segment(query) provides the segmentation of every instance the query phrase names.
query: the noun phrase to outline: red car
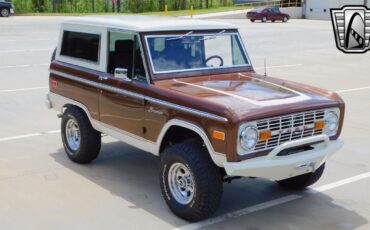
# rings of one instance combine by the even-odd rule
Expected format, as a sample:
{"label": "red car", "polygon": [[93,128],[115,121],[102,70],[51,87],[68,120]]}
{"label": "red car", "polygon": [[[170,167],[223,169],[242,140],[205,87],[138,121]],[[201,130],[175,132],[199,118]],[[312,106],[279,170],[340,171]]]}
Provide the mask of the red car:
{"label": "red car", "polygon": [[284,22],[287,22],[290,18],[291,17],[287,14],[280,12],[279,8],[277,7],[268,7],[266,8],[260,8],[252,10],[247,13],[247,19],[249,19],[252,21],[250,22],[255,22],[257,20],[261,20],[261,22],[266,22],[269,20],[273,22],[274,22],[277,20]]}

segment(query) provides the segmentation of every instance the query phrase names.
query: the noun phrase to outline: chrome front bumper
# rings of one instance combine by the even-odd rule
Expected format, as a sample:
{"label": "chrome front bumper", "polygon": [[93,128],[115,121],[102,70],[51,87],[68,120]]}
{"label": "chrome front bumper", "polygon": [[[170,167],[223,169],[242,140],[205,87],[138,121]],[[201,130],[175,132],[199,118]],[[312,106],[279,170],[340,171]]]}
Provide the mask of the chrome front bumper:
{"label": "chrome front bumper", "polygon": [[[307,173],[313,172],[323,164],[327,159],[329,157],[337,151],[343,146],[343,140],[330,141],[328,135],[318,135],[312,137],[306,138],[285,143],[275,148],[266,156],[240,162],[225,162],[224,165],[227,175],[232,176],[259,177],[275,180],[281,180]],[[318,142],[321,143],[312,145],[314,149],[286,156],[277,156],[282,150]]]}

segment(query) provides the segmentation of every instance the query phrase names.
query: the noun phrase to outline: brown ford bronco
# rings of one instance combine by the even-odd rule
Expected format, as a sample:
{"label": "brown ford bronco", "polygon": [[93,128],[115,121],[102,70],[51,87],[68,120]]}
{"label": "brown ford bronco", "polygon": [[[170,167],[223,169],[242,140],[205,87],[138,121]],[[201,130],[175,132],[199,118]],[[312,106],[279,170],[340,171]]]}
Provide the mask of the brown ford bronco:
{"label": "brown ford bronco", "polygon": [[338,138],[341,132],[344,114],[344,104],[341,98],[333,92],[293,82],[260,75],[255,72],[236,27],[230,24],[163,17],[131,16],[92,16],[69,19],[62,24],[59,42],[50,67],[50,91],[47,96],[46,106],[60,111],[62,139],[66,153],[71,160],[81,164],[90,162],[98,156],[101,145],[101,133],[105,134],[160,157],[160,171],[159,180],[163,196],[170,209],[178,216],[189,221],[197,221],[207,218],[217,210],[221,200],[224,182],[239,177],[261,177],[276,181],[284,187],[291,189],[304,189],[317,181],[323,173],[326,160],[342,146],[342,141]]}

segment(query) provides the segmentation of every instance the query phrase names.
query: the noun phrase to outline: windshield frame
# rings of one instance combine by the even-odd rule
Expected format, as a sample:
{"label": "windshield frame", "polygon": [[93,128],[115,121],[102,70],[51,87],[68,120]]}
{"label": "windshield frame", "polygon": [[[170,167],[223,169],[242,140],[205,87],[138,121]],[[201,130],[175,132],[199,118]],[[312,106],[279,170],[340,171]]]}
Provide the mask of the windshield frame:
{"label": "windshield frame", "polygon": [[[239,33],[237,30],[228,30],[221,34],[217,35],[221,30],[211,30],[207,31],[195,31],[191,34],[185,35],[191,31],[181,31],[161,33],[152,33],[144,34],[143,38],[145,45],[145,49],[147,54],[148,62],[152,75],[157,79],[164,79],[159,76],[169,75],[173,76],[175,74],[183,76],[192,76],[197,73],[201,72],[202,73],[206,72],[215,73],[219,72],[223,70],[229,70],[226,72],[230,72],[230,70],[239,70],[243,69],[244,70],[248,69],[249,71],[252,67],[252,64],[243,42]],[[153,63],[151,51],[149,47],[148,38],[159,37],[172,37],[181,36],[185,37],[198,36],[224,36],[229,34],[230,36],[235,35],[239,42],[242,54],[244,55],[248,63],[242,65],[224,66],[208,67],[188,69],[177,70],[159,71],[155,71],[154,65]],[[168,78],[170,77],[163,77]]]}

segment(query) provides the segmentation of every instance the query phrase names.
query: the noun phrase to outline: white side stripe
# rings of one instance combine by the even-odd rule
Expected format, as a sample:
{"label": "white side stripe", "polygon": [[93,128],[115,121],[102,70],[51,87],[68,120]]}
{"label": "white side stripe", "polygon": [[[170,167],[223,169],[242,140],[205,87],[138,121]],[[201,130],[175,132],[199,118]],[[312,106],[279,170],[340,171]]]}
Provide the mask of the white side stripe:
{"label": "white side stripe", "polygon": [[118,93],[127,95],[144,100],[147,100],[157,104],[159,104],[174,108],[190,113],[197,114],[197,115],[217,120],[225,122],[229,121],[226,118],[213,114],[194,109],[179,105],[169,102],[146,96],[130,91],[115,87],[111,86],[101,83],[84,79],[73,75],[50,69],[50,73],[53,74],[66,78],[96,87],[102,89],[112,91]]}

